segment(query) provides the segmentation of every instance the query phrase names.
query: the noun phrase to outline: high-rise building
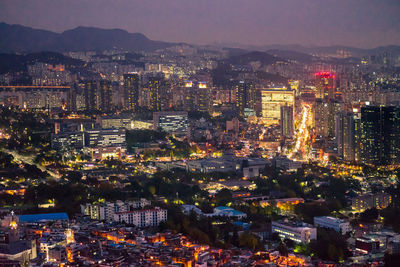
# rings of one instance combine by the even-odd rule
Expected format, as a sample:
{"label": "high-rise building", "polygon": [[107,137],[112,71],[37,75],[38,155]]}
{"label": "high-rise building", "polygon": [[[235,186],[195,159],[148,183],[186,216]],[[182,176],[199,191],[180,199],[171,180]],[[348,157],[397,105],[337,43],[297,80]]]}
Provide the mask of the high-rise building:
{"label": "high-rise building", "polygon": [[202,112],[207,113],[211,113],[212,111],[212,94],[211,89],[206,82],[198,82],[198,86],[196,89],[196,110]]}
{"label": "high-rise building", "polygon": [[339,157],[347,161],[354,161],[359,162],[360,158],[360,119],[358,114],[358,110],[354,110],[354,112],[341,112],[337,114],[336,119],[336,133],[337,153]]}
{"label": "high-rise building", "polygon": [[124,88],[125,104],[125,108],[129,110],[136,111],[139,105],[139,75],[137,74],[125,74],[123,75],[124,79]]}
{"label": "high-rise building", "polygon": [[334,99],[335,95],[335,75],[330,72],[317,72],[316,74],[315,72],[316,84],[317,91],[316,94],[316,98],[325,99]]}
{"label": "high-rise building", "polygon": [[325,138],[331,138],[335,137],[335,117],[337,113],[343,111],[344,107],[344,103],[339,101],[329,100],[317,99],[313,106],[314,110],[313,112],[314,116],[314,124],[316,135]]}
{"label": "high-rise building", "polygon": [[281,118],[280,122],[281,130],[281,135],[286,138],[290,138],[293,136],[294,132],[294,121],[293,106],[281,106]]}
{"label": "high-rise building", "polygon": [[365,163],[369,163],[380,164],[381,156],[383,145],[381,131],[382,122],[381,115],[381,108],[377,106],[369,106],[361,108],[361,138],[362,152],[362,156],[361,160]]}
{"label": "high-rise building", "polygon": [[281,87],[279,88],[275,88],[261,89],[262,117],[264,124],[268,125],[275,124],[279,124],[281,117],[281,106],[289,106],[294,107],[294,90],[289,90],[285,87]]}
{"label": "high-rise building", "polygon": [[166,92],[165,91],[165,86],[166,86],[164,78],[160,76],[157,76],[153,77],[149,77],[148,80],[149,93],[150,105],[150,109],[153,111],[159,111],[163,110],[163,103],[165,103],[168,96]]}
{"label": "high-rise building", "polygon": [[112,109],[112,92],[113,87],[111,81],[105,80],[97,81],[94,80],[90,81],[85,81],[84,86],[85,106],[86,110],[95,110],[108,111]]}
{"label": "high-rise building", "polygon": [[185,81],[183,91],[183,109],[187,111],[193,111],[195,108],[195,85],[193,81]]}
{"label": "high-rise building", "polygon": [[400,162],[400,107],[391,107],[366,106],[361,108],[361,147],[362,151],[361,156],[361,160],[363,163],[382,164],[392,164]]}
{"label": "high-rise building", "polygon": [[84,84],[84,88],[85,104],[86,110],[97,110],[99,101],[98,102],[99,97],[97,87],[97,82],[93,80],[94,81],[86,81]]}
{"label": "high-rise building", "polygon": [[382,158],[381,162],[385,164],[396,164],[400,162],[400,107],[389,106],[387,107],[382,107],[382,119],[383,127],[382,125],[383,134],[382,132],[383,142],[383,149]]}
{"label": "high-rise building", "polygon": [[240,82],[235,86],[236,102],[236,106],[240,116],[243,117],[244,115],[244,109],[247,108],[255,110],[256,95],[255,97],[255,88],[253,84],[249,82],[242,81],[238,81]]}
{"label": "high-rise building", "polygon": [[103,80],[101,80],[99,84],[99,91],[100,99],[99,97],[100,102],[98,103],[99,109],[99,110],[104,111],[110,111],[112,108],[112,89],[113,87],[111,81]]}

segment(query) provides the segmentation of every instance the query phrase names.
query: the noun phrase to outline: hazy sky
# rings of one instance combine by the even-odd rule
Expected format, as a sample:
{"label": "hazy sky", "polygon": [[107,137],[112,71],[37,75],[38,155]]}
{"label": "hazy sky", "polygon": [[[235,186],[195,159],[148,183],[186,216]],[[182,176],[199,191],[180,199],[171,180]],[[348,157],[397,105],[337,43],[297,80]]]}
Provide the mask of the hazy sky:
{"label": "hazy sky", "polygon": [[400,0],[0,0],[0,21],[60,32],[79,26],[92,26],[104,28],[120,28],[132,32],[140,32],[155,40],[178,41],[201,44],[218,42],[262,45],[269,44],[333,45],[338,44],[362,47],[374,47],[379,45],[400,44]]}

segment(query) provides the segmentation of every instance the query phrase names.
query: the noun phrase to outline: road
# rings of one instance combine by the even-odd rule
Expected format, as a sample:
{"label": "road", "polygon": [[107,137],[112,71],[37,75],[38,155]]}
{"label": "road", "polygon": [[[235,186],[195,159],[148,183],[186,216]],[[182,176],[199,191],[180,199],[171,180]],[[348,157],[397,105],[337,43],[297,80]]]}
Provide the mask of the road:
{"label": "road", "polygon": [[41,171],[46,172],[53,178],[55,179],[59,179],[60,177],[60,175],[54,172],[49,170],[42,166],[36,163],[34,163],[34,155],[23,155],[18,153],[18,152],[6,149],[3,149],[3,151],[12,155],[17,162],[22,163],[26,163],[32,165],[34,165],[41,170]]}
{"label": "road", "polygon": [[301,120],[298,129],[296,129],[295,136],[295,145],[292,151],[288,154],[288,158],[292,159],[293,158],[294,158],[300,154],[300,160],[304,160],[308,158],[308,155],[306,155],[306,149],[307,143],[310,139],[310,134],[308,128],[312,120],[311,116],[311,106],[307,104],[304,104],[302,108]]}

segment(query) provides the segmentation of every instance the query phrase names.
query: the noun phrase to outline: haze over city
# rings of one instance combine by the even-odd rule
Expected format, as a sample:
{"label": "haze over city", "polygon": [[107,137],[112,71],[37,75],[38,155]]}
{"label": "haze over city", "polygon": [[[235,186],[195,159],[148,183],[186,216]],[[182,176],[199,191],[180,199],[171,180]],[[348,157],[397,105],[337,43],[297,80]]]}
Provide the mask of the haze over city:
{"label": "haze over city", "polygon": [[39,1],[25,0],[2,0],[0,4],[0,21],[59,32],[81,26],[88,26],[104,28],[119,28],[132,32],[140,32],[154,40],[200,44],[211,44],[215,43],[252,45],[295,44],[321,46],[340,45],[368,48],[384,45],[400,44],[400,2],[396,0],[379,1],[375,0],[261,0],[201,0],[197,1],[179,0],[113,0],[72,0],[43,0]]}

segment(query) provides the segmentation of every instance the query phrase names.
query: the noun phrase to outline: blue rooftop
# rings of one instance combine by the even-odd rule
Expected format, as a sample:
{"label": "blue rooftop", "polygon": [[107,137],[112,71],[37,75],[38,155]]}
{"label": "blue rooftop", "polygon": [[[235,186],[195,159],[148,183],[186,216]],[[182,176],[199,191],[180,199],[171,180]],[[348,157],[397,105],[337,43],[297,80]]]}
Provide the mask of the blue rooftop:
{"label": "blue rooftop", "polygon": [[26,222],[31,223],[31,222],[50,221],[63,220],[67,220],[69,219],[67,214],[65,213],[47,213],[43,214],[39,214],[19,215],[18,217],[20,222]]}
{"label": "blue rooftop", "polygon": [[226,206],[219,206],[214,209],[219,210],[232,210],[234,209]]}

